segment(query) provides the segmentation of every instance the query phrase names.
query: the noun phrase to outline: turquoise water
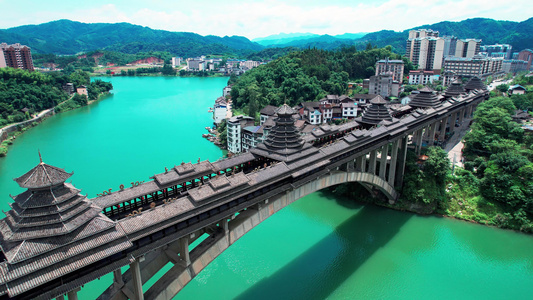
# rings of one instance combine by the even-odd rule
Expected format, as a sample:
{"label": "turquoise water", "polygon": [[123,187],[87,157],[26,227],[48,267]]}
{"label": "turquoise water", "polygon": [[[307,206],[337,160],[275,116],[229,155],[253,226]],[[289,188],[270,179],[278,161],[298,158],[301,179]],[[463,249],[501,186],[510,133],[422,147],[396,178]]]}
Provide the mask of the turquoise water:
{"label": "turquoise water", "polygon": [[[235,243],[206,268],[178,295],[176,299],[488,299],[533,299],[533,237],[522,234],[444,218],[419,216],[356,203],[353,199],[338,199],[329,194],[319,192],[301,199],[268,219]],[[9,194],[15,195],[22,191],[12,180],[38,164],[37,148],[41,151],[44,162],[75,172],[72,182],[92,199],[100,191],[139,180],[148,180],[150,176],[180,163],[208,159],[212,162],[224,154],[221,150],[200,136],[211,123],[211,117],[207,110],[221,94],[228,78],[208,78],[118,77],[102,79],[112,81],[115,88],[113,94],[90,106],[54,116],[19,137],[5,158],[0,158],[0,175],[1,209],[8,210]],[[94,299],[111,283],[111,275],[84,286],[79,294],[80,299]]]}

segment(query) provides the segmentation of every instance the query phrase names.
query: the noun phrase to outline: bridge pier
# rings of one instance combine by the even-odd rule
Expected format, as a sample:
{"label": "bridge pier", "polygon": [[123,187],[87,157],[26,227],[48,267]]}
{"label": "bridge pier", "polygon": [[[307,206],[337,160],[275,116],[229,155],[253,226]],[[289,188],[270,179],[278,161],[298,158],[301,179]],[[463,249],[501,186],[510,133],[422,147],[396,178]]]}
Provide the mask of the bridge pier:
{"label": "bridge pier", "polygon": [[78,300],[78,297],[77,292],[81,290],[81,288],[77,288],[77,289],[70,291],[67,293],[68,300]]}
{"label": "bridge pier", "polygon": [[118,287],[120,288],[120,287],[124,286],[124,283],[122,275],[121,269],[116,269],[118,270],[113,271],[114,280],[114,284]]}
{"label": "bridge pier", "polygon": [[380,176],[383,180],[384,179],[386,178],[386,174],[388,155],[388,150],[389,144],[386,144],[382,147],[381,152],[381,156],[379,174],[379,178]]}
{"label": "bridge pier", "polygon": [[439,121],[434,122],[436,123],[431,124],[431,126],[430,135],[428,141],[428,146],[433,146],[435,142],[435,137],[437,126],[439,123]]}
{"label": "bridge pier", "polygon": [[370,152],[369,161],[369,168],[368,173],[374,174],[375,176],[376,170],[376,164],[377,150],[373,150]]}
{"label": "bridge pier", "polygon": [[399,155],[399,160],[398,162],[399,166],[396,178],[396,181],[394,186],[399,187],[401,187],[403,183],[403,180],[405,172],[405,167],[407,151],[408,137],[406,136],[401,138],[400,142]]}
{"label": "bridge pier", "polygon": [[389,176],[388,183],[392,186],[394,186],[395,180],[395,176],[397,160],[398,148],[398,140],[395,140],[392,144],[391,158],[391,162],[389,172]]}
{"label": "bridge pier", "polygon": [[133,292],[135,299],[136,300],[144,300],[144,297],[142,285],[142,281],[139,263],[140,261],[143,257],[142,256],[137,258],[130,264],[130,268],[132,272],[133,290],[134,288]]}
{"label": "bridge pier", "polygon": [[466,109],[462,109],[461,111],[460,109],[459,116],[459,124],[462,124],[464,120],[465,110]]}
{"label": "bridge pier", "polygon": [[179,239],[179,252],[181,261],[185,268],[191,264],[189,253],[189,238],[190,237],[186,236]]}
{"label": "bridge pier", "polygon": [[438,140],[442,142],[443,141],[445,140],[446,128],[448,120],[448,116],[447,116],[441,120],[440,123],[440,127],[439,136]]}
{"label": "bridge pier", "polygon": [[417,150],[416,152],[418,156],[419,154],[420,156],[421,152],[423,137],[423,129],[420,129],[417,134],[417,139],[416,144]]}

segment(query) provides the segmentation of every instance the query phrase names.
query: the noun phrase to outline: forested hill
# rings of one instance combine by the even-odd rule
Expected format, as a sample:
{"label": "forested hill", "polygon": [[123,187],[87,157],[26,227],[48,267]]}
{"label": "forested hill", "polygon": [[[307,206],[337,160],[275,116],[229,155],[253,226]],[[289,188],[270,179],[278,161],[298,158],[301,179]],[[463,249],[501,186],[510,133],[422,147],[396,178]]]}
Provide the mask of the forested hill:
{"label": "forested hill", "polygon": [[482,44],[486,45],[500,43],[513,45],[513,51],[520,51],[527,48],[533,48],[533,18],[520,22],[504,21],[482,18],[475,18],[457,22],[450,22],[448,21],[420,26],[399,32],[391,30],[384,30],[367,34],[361,38],[353,39],[342,39],[336,36],[322,35],[323,36],[304,37],[301,39],[294,39],[287,43],[282,44],[278,43],[275,47],[297,47],[303,49],[311,47],[315,47],[323,49],[335,49],[342,45],[357,45],[357,49],[364,49],[369,42],[380,47],[391,45],[396,52],[401,53],[405,53],[405,45],[409,30],[416,29],[430,29],[439,31],[440,36],[447,35],[451,35],[461,38],[471,38],[482,39]]}
{"label": "forested hill", "polygon": [[89,24],[67,20],[60,20],[38,25],[28,25],[0,30],[0,42],[15,43],[20,43],[31,47],[33,52],[39,53],[74,54],[99,49],[105,49],[134,54],[139,52],[158,51],[166,51],[176,55],[188,57],[209,54],[246,54],[250,52],[263,49],[262,45],[252,42],[244,37],[234,36],[230,37],[204,36],[187,32],[174,32],[150,29],[151,28],[125,23],[118,23],[114,24],[100,23]]}

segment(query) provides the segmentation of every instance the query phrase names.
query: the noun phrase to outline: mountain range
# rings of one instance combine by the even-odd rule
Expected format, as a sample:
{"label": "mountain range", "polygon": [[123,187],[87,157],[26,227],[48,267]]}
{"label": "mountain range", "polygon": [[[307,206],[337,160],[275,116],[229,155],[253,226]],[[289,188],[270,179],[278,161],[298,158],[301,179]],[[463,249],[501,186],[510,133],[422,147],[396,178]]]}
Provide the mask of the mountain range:
{"label": "mountain range", "polygon": [[[380,47],[391,45],[396,53],[404,53],[409,29],[400,32],[386,30],[370,33],[348,33],[341,35],[318,35],[311,33],[298,33],[280,34],[252,40],[241,36],[202,36],[194,33],[164,31],[127,23],[96,23],[90,24],[66,20],[60,20],[37,25],[28,25],[0,30],[0,42],[19,43],[30,46],[35,53],[73,54],[100,49],[129,53],[156,51],[167,51],[174,55],[189,57],[205,54],[219,54],[246,55],[267,48],[281,48],[285,47],[334,49],[344,45],[354,45],[359,48],[363,48],[369,43]],[[482,44],[506,43],[513,45],[513,50],[518,51],[528,48],[533,48],[533,18],[520,22],[504,21],[482,18],[475,18],[457,22],[442,22],[415,27],[411,29],[420,29],[425,28],[439,31],[440,36],[451,35],[461,38],[475,38],[483,40]]]}

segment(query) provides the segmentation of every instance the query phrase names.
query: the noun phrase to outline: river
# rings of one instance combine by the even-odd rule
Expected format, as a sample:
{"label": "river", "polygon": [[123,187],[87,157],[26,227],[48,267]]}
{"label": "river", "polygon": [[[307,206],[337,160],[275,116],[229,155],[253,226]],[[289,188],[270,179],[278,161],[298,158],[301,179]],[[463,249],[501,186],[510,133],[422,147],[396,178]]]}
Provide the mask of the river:
{"label": "river", "polygon": [[[189,283],[175,299],[470,299],[533,299],[533,238],[527,235],[435,216],[424,217],[358,203],[353,199],[336,198],[328,193],[318,192],[301,199],[268,219],[235,243]],[[88,107],[56,115],[18,137],[5,158],[0,158],[0,191],[2,195],[1,208],[8,211],[9,194],[15,195],[23,191],[11,180],[28,171],[40,161],[36,151],[40,151],[45,162],[74,172],[72,182],[91,198],[102,191],[135,181],[149,180],[150,176],[180,163],[208,159],[213,162],[224,154],[221,150],[200,136],[211,123],[208,109],[221,94],[228,78],[107,77],[114,85],[113,93]],[[108,275],[85,286],[79,293],[80,299],[94,299],[110,284],[112,276]]]}

